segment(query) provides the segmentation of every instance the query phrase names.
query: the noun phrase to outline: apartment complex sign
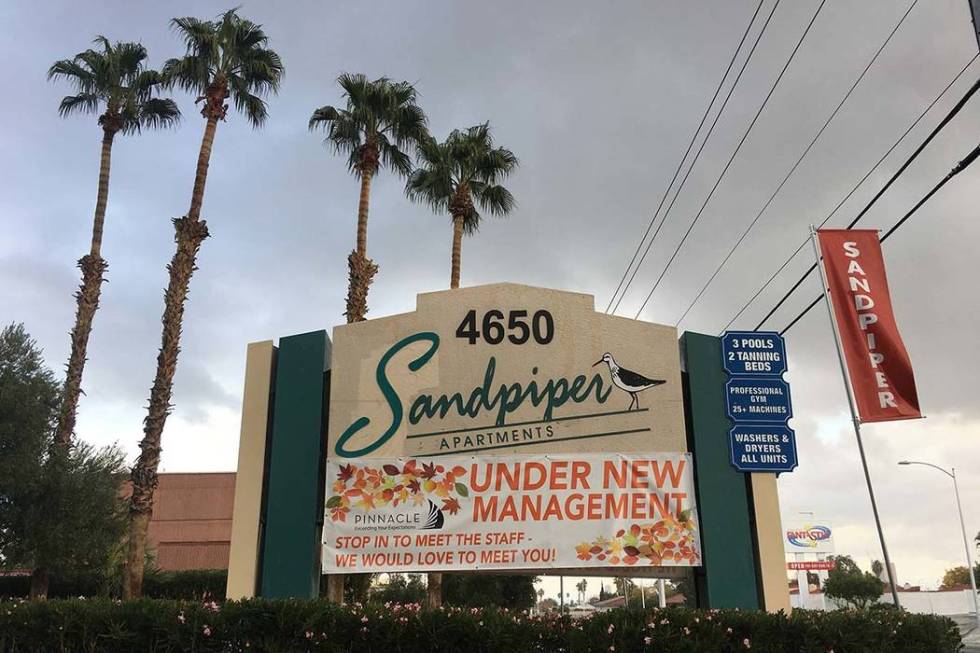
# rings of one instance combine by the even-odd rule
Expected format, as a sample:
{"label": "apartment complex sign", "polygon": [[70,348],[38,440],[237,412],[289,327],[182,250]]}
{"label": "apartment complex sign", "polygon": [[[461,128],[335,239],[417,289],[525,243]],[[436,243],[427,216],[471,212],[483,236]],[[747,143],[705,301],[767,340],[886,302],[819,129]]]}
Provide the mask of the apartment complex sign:
{"label": "apartment complex sign", "polygon": [[323,568],[325,572],[639,565],[670,566],[698,564],[697,517],[685,428],[677,337],[675,328],[597,313],[591,296],[510,284],[493,285],[419,295],[415,312],[334,328],[327,441],[326,512],[323,533]]}
{"label": "apartment complex sign", "polygon": [[520,569],[594,567],[699,566],[701,558],[690,453],[591,454],[449,456],[436,458],[365,459],[363,463],[332,460],[327,465],[328,488],[323,558],[324,572],[373,571]]}
{"label": "apartment complex sign", "polygon": [[417,311],[334,328],[327,458],[349,461],[364,457],[439,456],[476,452],[511,453],[686,451],[678,344],[675,328],[596,313],[591,296],[510,284],[493,285],[418,295]]}

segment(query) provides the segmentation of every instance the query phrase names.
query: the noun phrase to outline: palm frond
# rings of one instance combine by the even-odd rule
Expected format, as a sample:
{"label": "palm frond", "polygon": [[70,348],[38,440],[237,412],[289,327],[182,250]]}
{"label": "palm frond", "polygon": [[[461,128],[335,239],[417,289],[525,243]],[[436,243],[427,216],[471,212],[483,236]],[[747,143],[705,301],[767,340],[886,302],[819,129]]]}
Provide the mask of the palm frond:
{"label": "palm frond", "polygon": [[215,34],[217,26],[211,21],[206,21],[193,17],[181,17],[171,19],[171,27],[184,42],[187,54],[211,59],[218,54],[216,44]]}
{"label": "palm frond", "polygon": [[194,92],[201,96],[213,91],[213,84],[226,85],[233,104],[253,126],[260,126],[268,116],[267,106],[262,96],[278,91],[285,70],[278,53],[265,47],[268,39],[261,26],[238,15],[237,7],[224,12],[214,20],[208,21],[191,17],[173,18],[171,25],[184,41],[186,53],[182,58],[168,60],[163,68],[164,83]]}
{"label": "palm frond", "polygon": [[75,58],[80,64],[84,64],[93,76],[93,84],[101,88],[106,89],[111,87],[118,76],[114,74],[114,67],[106,54],[90,49],[77,54]]}
{"label": "palm frond", "polygon": [[412,171],[411,151],[428,137],[426,116],[417,103],[417,91],[408,82],[395,82],[383,77],[370,81],[364,74],[344,72],[336,80],[342,90],[346,105],[343,110],[328,106],[315,110],[309,122],[310,130],[321,125],[327,129],[327,141],[332,144],[336,152],[348,154],[348,164],[356,176],[360,174],[359,156],[368,152],[364,148],[377,148],[379,165],[390,169],[400,176],[408,176]]}
{"label": "palm frond", "polygon": [[142,102],[139,107],[139,115],[138,120],[141,127],[158,128],[168,128],[178,125],[181,115],[180,111],[176,103],[171,98],[151,98]]}
{"label": "palm frond", "polygon": [[75,86],[77,94],[63,98],[58,113],[63,116],[78,112],[97,113],[104,107],[98,123],[105,128],[128,133],[139,132],[142,126],[170,126],[180,114],[173,101],[154,97],[163,80],[160,73],[144,67],[147,54],[145,47],[138,43],[130,42],[111,43],[105,36],[99,36],[93,41],[101,50],[91,49],[83,51],[70,60],[56,61],[48,71],[48,79],[66,79]]}
{"label": "palm frond", "polygon": [[504,148],[496,148],[483,153],[476,159],[476,172],[480,178],[490,183],[495,183],[510,174],[519,164],[517,158],[511,151]]}
{"label": "palm frond", "polygon": [[112,55],[112,47],[111,43],[108,38],[103,35],[97,35],[92,42],[94,44],[101,45],[104,52],[108,55]]}
{"label": "palm frond", "polygon": [[517,204],[512,194],[507,189],[502,186],[493,184],[488,184],[478,193],[474,193],[475,198],[480,205],[484,209],[494,216],[501,217],[506,215],[512,211]]}
{"label": "palm frond", "polygon": [[347,110],[338,110],[333,107],[325,106],[315,111],[309,122],[311,129],[321,125],[328,131],[324,143],[332,145],[336,153],[358,153],[363,144],[361,124]]}
{"label": "palm frond", "polygon": [[98,113],[100,104],[98,95],[90,93],[85,93],[76,95],[63,97],[58,110],[60,116],[66,117],[74,113]]}
{"label": "palm frond", "polygon": [[262,94],[270,93],[277,93],[284,73],[284,67],[278,53],[268,49],[253,47],[252,49],[241,53],[240,60],[237,66],[228,74],[237,74],[247,82],[251,91]]}
{"label": "palm frond", "polygon": [[163,77],[161,73],[155,70],[145,69],[141,69],[138,73],[134,75],[130,83],[130,89],[133,94],[140,96],[148,96],[154,89],[154,87],[163,86]]}
{"label": "palm frond", "polygon": [[75,59],[63,59],[55,62],[48,70],[47,77],[49,80],[58,79],[64,79],[71,82],[81,91],[91,91],[95,81],[93,73],[82,65]]}
{"label": "palm frond", "polygon": [[434,211],[441,212],[449,209],[461,212],[464,233],[471,234],[478,230],[482,217],[474,205],[494,216],[505,216],[517,206],[513,195],[497,182],[512,172],[519,165],[516,156],[509,150],[493,147],[493,139],[488,122],[467,128],[453,130],[443,143],[438,143],[430,137],[421,139],[416,147],[418,166],[407,179],[406,192],[410,199],[427,203]]}
{"label": "palm frond", "polygon": [[382,134],[379,139],[379,152],[381,164],[395,172],[399,177],[407,177],[412,171],[412,161],[411,157],[400,149],[397,144],[391,142]]}
{"label": "palm frond", "polygon": [[238,111],[244,114],[251,125],[256,128],[262,125],[268,117],[267,106],[264,100],[257,95],[250,92],[248,82],[239,75],[232,75],[229,79],[229,84],[234,105]]}
{"label": "palm frond", "polygon": [[337,109],[332,106],[326,105],[315,110],[309,120],[308,127],[311,131],[319,127],[329,128],[330,123],[338,119],[340,114]]}
{"label": "palm frond", "polygon": [[145,47],[139,43],[126,42],[122,43],[118,43],[111,57],[113,64],[116,68],[115,74],[121,79],[132,78],[138,75],[142,69],[145,61],[148,55]]}
{"label": "palm frond", "polygon": [[166,61],[161,72],[163,84],[168,88],[178,87],[182,90],[201,93],[210,82],[212,72],[207,59],[194,54],[190,54],[180,58],[172,58]]}
{"label": "palm frond", "polygon": [[464,235],[471,236],[478,232],[482,221],[482,217],[478,211],[474,208],[462,216],[463,220],[463,231]]}

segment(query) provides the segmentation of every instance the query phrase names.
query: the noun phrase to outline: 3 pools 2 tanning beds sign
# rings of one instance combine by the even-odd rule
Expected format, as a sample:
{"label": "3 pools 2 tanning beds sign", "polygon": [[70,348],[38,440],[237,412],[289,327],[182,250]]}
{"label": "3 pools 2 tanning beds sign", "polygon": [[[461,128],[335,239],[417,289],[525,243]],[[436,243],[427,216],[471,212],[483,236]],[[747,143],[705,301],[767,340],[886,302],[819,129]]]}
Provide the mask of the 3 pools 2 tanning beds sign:
{"label": "3 pools 2 tanning beds sign", "polygon": [[[697,544],[684,529],[696,534],[696,515],[684,418],[676,328],[596,313],[592,296],[511,284],[493,285],[418,295],[416,312],[335,327],[333,337],[323,566],[325,571],[365,571],[379,568],[363,554],[401,551],[409,534],[416,555],[412,561],[386,560],[385,569],[542,568],[552,566],[592,567],[619,564],[697,565]],[[541,462],[542,454],[588,465],[592,477],[564,490],[550,465],[547,488],[488,489],[470,485],[503,455],[511,464]],[[380,509],[394,514],[410,508],[413,530],[417,520],[438,526],[409,532],[356,530],[380,525],[356,521]],[[671,466],[675,475],[622,487],[602,471],[625,460],[651,472]],[[483,546],[466,539],[467,534],[490,538],[489,546],[541,550],[535,559],[482,560]],[[477,559],[447,558],[446,553],[466,543]],[[534,518],[538,495],[549,515],[547,524]],[[665,549],[681,549],[681,540],[688,551],[677,559]],[[415,539],[420,535],[452,534],[452,538]],[[484,513],[495,495],[499,512]],[[406,460],[407,456],[418,461],[406,472]],[[654,545],[665,537],[662,551]]]}

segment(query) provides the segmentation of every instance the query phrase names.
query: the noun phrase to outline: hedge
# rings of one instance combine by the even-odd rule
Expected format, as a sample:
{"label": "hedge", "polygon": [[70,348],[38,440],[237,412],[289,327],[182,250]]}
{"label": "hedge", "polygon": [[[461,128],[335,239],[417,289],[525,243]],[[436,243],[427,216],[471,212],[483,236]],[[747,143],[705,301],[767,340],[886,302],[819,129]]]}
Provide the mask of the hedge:
{"label": "hedge", "polygon": [[[212,570],[192,570],[165,572],[156,570],[148,571],[145,577],[143,587],[144,595],[149,598],[198,600],[206,596],[210,599],[224,600],[228,572],[222,569]],[[68,598],[105,596],[118,597],[121,593],[121,578],[107,578],[104,573],[92,571],[63,575],[51,575],[48,596],[52,598]],[[31,580],[29,575],[0,576],[0,598],[26,598],[29,594]]]}
{"label": "hedge", "polygon": [[704,611],[676,608],[649,612],[618,610],[575,621],[555,614],[536,616],[494,609],[465,609],[423,610],[417,605],[338,606],[320,601],[255,599],[236,602],[189,602],[145,599],[127,602],[77,599],[40,602],[0,601],[0,652],[69,651],[143,652],[150,651],[315,651],[372,653],[533,651],[578,653],[650,651],[700,653],[747,651],[818,653],[853,653],[879,651],[903,653],[952,653],[960,648],[960,634],[949,618],[884,610],[817,612],[797,610],[791,616],[732,610]]}

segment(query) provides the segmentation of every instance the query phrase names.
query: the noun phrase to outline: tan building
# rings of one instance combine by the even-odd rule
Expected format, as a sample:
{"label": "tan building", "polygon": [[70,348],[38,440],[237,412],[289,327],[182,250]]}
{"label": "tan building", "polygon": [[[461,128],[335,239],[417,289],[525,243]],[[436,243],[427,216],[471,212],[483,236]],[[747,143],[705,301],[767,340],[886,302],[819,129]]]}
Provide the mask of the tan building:
{"label": "tan building", "polygon": [[167,571],[195,569],[226,569],[228,565],[236,474],[232,472],[219,473],[164,473],[159,475],[159,484],[154,496],[154,507],[148,535],[158,568]]}

